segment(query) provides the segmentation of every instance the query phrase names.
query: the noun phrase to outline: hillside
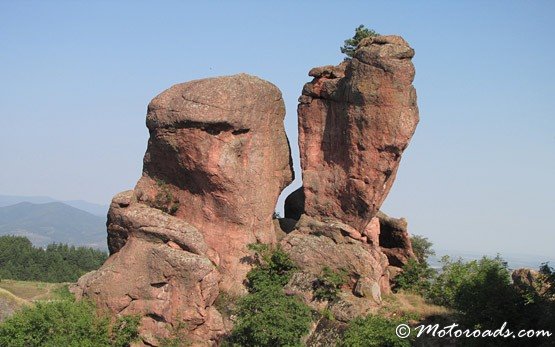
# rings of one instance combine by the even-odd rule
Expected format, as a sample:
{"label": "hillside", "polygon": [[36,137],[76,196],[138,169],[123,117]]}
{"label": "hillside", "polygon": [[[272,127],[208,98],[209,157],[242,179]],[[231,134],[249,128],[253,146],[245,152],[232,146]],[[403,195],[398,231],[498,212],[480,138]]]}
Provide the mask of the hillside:
{"label": "hillside", "polygon": [[89,213],[60,202],[53,202],[37,204],[27,202],[23,202],[10,206],[0,207],[0,235],[19,235],[28,237],[35,246],[45,246],[51,243],[66,243],[70,245],[79,245],[106,249],[106,233],[105,218]]}
{"label": "hillside", "polygon": [[108,205],[103,205],[97,204],[82,200],[69,200],[65,201],[61,200],[57,200],[53,198],[45,196],[26,196],[4,195],[0,195],[0,207],[3,207],[17,204],[23,202],[28,202],[36,204],[41,204],[53,202],[61,202],[65,204],[73,207],[90,213],[98,216],[105,217],[107,213],[108,209]]}

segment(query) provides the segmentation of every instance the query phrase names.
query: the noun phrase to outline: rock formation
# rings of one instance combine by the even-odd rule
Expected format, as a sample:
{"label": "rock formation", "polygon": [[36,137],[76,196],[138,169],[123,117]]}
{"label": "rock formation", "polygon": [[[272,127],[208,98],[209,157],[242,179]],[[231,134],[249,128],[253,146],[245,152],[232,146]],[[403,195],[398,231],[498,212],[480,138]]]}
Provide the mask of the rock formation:
{"label": "rock formation", "polygon": [[234,76],[199,80],[173,86],[152,100],[148,108],[147,123],[150,133],[150,139],[144,161],[143,175],[134,189],[139,201],[151,206],[164,208],[196,227],[203,235],[208,248],[208,256],[219,268],[222,275],[221,289],[241,293],[243,280],[250,267],[244,258],[249,256],[245,245],[257,242],[274,244],[275,240],[272,217],[279,194],[293,179],[289,146],[283,125],[285,110],[281,94],[277,87],[261,79],[244,74]]}
{"label": "rock formation", "polygon": [[148,107],[147,121],[150,137],[144,160],[143,174],[133,191],[121,193],[114,198],[110,208],[108,222],[108,242],[111,256],[102,268],[81,278],[75,291],[80,296],[88,297],[116,314],[142,314],[141,329],[144,343],[157,345],[157,338],[168,336],[184,323],[186,335],[194,341],[211,344],[224,332],[222,317],[212,305],[221,290],[234,295],[245,293],[243,282],[250,268],[248,244],[259,243],[276,244],[276,236],[272,217],[279,194],[293,179],[289,146],[283,126],[285,111],[281,93],[275,86],[256,77],[241,74],[233,76],[199,80],[173,86],[153,99]]}
{"label": "rock formation", "polygon": [[[154,98],[148,106],[147,125],[150,134],[142,175],[134,190],[114,196],[108,215],[108,241],[110,257],[101,268],[82,277],[73,291],[79,297],[88,297],[113,314],[141,314],[140,334],[144,345],[159,346],[161,339],[177,333],[186,336],[193,345],[215,345],[229,329],[229,324],[215,307],[215,299],[223,293],[234,297],[245,292],[244,281],[254,259],[247,247],[251,243],[279,244],[300,269],[286,286],[286,292],[299,295],[315,308],[326,305],[342,330],[350,319],[377,310],[382,294],[389,291],[389,267],[400,266],[413,256],[404,220],[390,218],[377,212],[394,180],[402,152],[406,148],[419,119],[413,85],[414,69],[410,60],[415,53],[401,37],[384,36],[363,40],[352,59],[339,65],[316,68],[309,73],[315,79],[304,87],[298,109],[303,187],[286,199],[285,219],[272,220],[278,196],[293,179],[290,151],[283,125],[285,111],[281,93],[274,85],[247,74],[206,79],[175,85]],[[324,268],[345,273],[348,277],[335,301],[314,300],[314,284]],[[321,330],[329,325],[320,322],[311,339],[320,342],[332,337]]]}
{"label": "rock formation", "polygon": [[341,309],[346,320],[354,318],[352,313],[364,314],[359,303],[353,304],[359,296],[372,298],[378,304],[382,293],[389,291],[389,266],[400,267],[413,255],[405,220],[391,218],[378,212],[394,180],[401,156],[415,130],[418,120],[415,89],[412,85],[414,68],[411,62],[414,52],[402,38],[395,36],[381,36],[363,40],[357,49],[353,58],[338,65],[314,68],[308,74],[315,78],[304,86],[298,108],[299,142],[303,180],[302,188],[292,193],[285,201],[285,218],[299,219],[295,229],[280,241],[282,246],[302,269],[316,275],[325,267],[348,273],[351,280],[342,300],[346,306],[360,308],[356,311]]}
{"label": "rock formation", "polygon": [[299,137],[304,197],[304,213],[317,218],[328,217],[337,219],[363,232],[377,212],[388,193],[394,180],[401,156],[414,132],[419,119],[415,90],[412,84],[415,72],[411,60],[415,51],[399,36],[379,36],[366,39],[361,42],[353,58],[337,66],[327,66],[312,69],[308,74],[315,79],[304,86],[298,109],[299,121]]}

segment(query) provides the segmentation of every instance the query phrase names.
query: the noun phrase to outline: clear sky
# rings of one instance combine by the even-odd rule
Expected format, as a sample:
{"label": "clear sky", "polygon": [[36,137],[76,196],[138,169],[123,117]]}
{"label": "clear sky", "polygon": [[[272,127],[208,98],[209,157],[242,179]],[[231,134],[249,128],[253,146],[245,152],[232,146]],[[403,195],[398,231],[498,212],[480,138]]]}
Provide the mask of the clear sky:
{"label": "clear sky", "polygon": [[[554,1],[339,1],[219,2],[121,1],[0,1],[0,9],[0,194],[23,195],[46,195],[61,199],[82,199],[106,205],[115,193],[132,188],[140,174],[148,134],[145,124],[146,105],[156,95],[173,84],[199,78],[247,72],[271,81],[282,90],[287,107],[286,128],[292,142],[296,173],[300,180],[296,127],[296,104],[303,84],[309,80],[307,73],[311,67],[339,63],[343,58],[338,48],[360,23],[385,34],[401,34],[415,49],[416,81],[421,122],[401,164],[396,182],[383,208],[388,215],[407,217],[411,232],[429,237],[438,248],[466,251],[534,254],[555,259],[555,38]],[[299,179],[284,194],[301,185]]]}

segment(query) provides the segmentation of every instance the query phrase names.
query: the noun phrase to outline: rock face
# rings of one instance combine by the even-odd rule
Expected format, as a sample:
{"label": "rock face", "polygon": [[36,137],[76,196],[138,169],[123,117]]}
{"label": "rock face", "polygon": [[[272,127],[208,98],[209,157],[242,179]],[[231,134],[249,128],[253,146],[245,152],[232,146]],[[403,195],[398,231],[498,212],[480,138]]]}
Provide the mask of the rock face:
{"label": "rock face", "polygon": [[[414,52],[402,38],[395,36],[381,36],[363,40],[355,52],[354,58],[338,65],[314,68],[308,73],[315,79],[305,85],[298,105],[299,127],[299,142],[303,180],[302,188],[292,193],[285,201],[285,217],[299,220],[294,230],[281,240],[282,246],[304,270],[316,275],[325,267],[335,270],[347,271],[351,283],[343,293],[341,313],[345,321],[370,309],[359,310],[367,302],[381,303],[381,294],[390,290],[389,281],[390,267],[400,267],[413,256],[405,219],[394,219],[378,212],[394,180],[401,156],[414,132],[419,119],[415,90],[412,84],[415,71],[411,62]],[[361,301],[360,296],[374,299]]]}
{"label": "rock face", "polygon": [[[316,309],[328,308],[338,321],[337,332],[354,317],[377,311],[383,293],[389,292],[389,266],[398,266],[413,256],[404,220],[393,219],[377,213],[393,182],[401,155],[414,131],[418,120],[415,91],[411,84],[415,72],[410,60],[415,53],[402,38],[393,35],[363,40],[353,59],[336,66],[316,68],[310,71],[313,81],[305,85],[298,109],[303,187],[286,200],[285,218],[272,220],[279,193],[293,180],[290,152],[283,125],[285,111],[281,93],[273,84],[245,74],[199,80],[173,86],[153,99],[148,107],[147,124],[150,134],[142,175],[134,190],[118,194],[113,198],[108,217],[108,239],[110,257],[100,269],[83,276],[73,290],[78,297],[87,297],[115,315],[137,314],[141,316],[140,334],[144,345],[158,346],[163,338],[178,334],[185,337],[194,345],[217,345],[230,326],[213,304],[221,293],[235,297],[245,293],[244,281],[254,259],[247,247],[251,243],[280,244],[300,269],[284,290],[300,296]],[[346,277],[335,300],[315,300],[315,285],[322,285],[321,275],[324,268]],[[315,346],[335,337],[316,329],[310,339]],[[317,325],[324,329],[328,323],[321,322]]]}
{"label": "rock face", "polygon": [[254,76],[242,74],[233,76],[199,80],[173,86],[153,99],[148,107],[147,121],[150,137],[144,160],[143,174],[133,191],[121,193],[114,197],[108,216],[108,243],[111,256],[99,270],[83,276],[73,290],[80,297],[88,297],[115,314],[138,314],[142,316],[140,331],[144,344],[158,346],[160,339],[177,333],[186,335],[195,345],[212,345],[227,331],[222,317],[213,304],[221,291],[234,295],[245,293],[243,282],[250,267],[251,254],[246,245],[257,242],[271,244],[277,243],[273,214],[279,194],[293,179],[290,151],[283,125],[285,111],[281,93],[275,86]]}
{"label": "rock face", "polygon": [[318,218],[327,217],[338,219],[360,231],[364,230],[375,215],[389,191],[394,180],[401,156],[414,132],[419,119],[415,90],[412,84],[415,72],[411,60],[415,51],[399,36],[380,36],[363,40],[356,51],[353,59],[336,66],[327,66],[312,69],[308,74],[315,79],[304,86],[298,107],[299,123],[299,141],[305,201],[304,210],[307,215]]}
{"label": "rock face", "polygon": [[87,274],[79,279],[77,287],[73,289],[78,298],[85,297],[93,300],[102,308],[114,313],[123,315],[138,314],[142,315],[140,331],[144,342],[150,345],[157,345],[161,338],[169,337],[182,324],[185,333],[192,339],[208,343],[217,339],[224,331],[223,320],[219,313],[212,305],[219,293],[218,284],[221,275],[207,256],[208,247],[203,239],[203,235],[195,228],[182,220],[137,202],[133,192],[129,191],[115,195],[109,211],[108,228],[111,256],[99,270]]}
{"label": "rock face", "polygon": [[242,282],[251,266],[244,259],[249,256],[246,245],[257,242],[272,244],[276,242],[273,230],[272,216],[279,194],[293,179],[289,146],[283,125],[285,110],[281,94],[277,87],[256,77],[241,74],[234,76],[199,80],[173,86],[152,100],[148,108],[147,123],[150,133],[148,148],[144,160],[143,176],[136,185],[135,192],[141,202],[154,207],[161,207],[196,227],[203,235],[208,248],[208,256],[218,267],[222,275],[221,289],[238,293],[243,291]]}
{"label": "rock face", "polygon": [[377,219],[377,224],[379,231],[379,245],[381,249],[386,255],[391,266],[397,267],[401,267],[408,262],[408,260],[415,257],[407,228],[407,221],[403,218],[399,219],[390,217],[380,211],[379,211],[373,220]]}

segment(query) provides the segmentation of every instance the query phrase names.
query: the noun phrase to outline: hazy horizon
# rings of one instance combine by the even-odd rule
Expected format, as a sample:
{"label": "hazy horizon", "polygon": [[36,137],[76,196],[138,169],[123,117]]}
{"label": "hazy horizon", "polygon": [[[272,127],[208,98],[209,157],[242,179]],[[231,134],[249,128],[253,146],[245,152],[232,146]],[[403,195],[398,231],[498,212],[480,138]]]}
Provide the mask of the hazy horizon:
{"label": "hazy horizon", "polygon": [[285,127],[292,145],[296,181],[282,193],[277,209],[282,210],[283,197],[301,185],[296,124],[296,106],[303,84],[311,80],[307,75],[311,67],[341,63],[343,57],[338,48],[350,36],[360,23],[383,34],[401,34],[415,50],[416,86],[421,120],[414,137],[403,156],[397,179],[381,210],[393,216],[408,218],[410,234],[426,235],[439,249],[454,249],[484,253],[521,253],[554,258],[555,232],[550,220],[555,210],[555,87],[555,49],[551,43],[555,28],[551,22],[555,6],[551,1],[486,3],[482,2],[339,2],[262,4],[254,2],[188,4],[179,2],[150,3],[124,2],[87,3],[67,2],[0,2],[0,73],[3,81],[0,97],[1,148],[0,194],[46,196],[61,200],[83,200],[107,206],[115,193],[132,188],[140,176],[148,137],[145,121],[147,102],[173,84],[201,78],[246,72],[268,80],[281,89],[286,105]]}

